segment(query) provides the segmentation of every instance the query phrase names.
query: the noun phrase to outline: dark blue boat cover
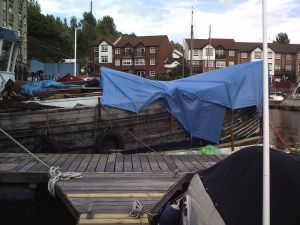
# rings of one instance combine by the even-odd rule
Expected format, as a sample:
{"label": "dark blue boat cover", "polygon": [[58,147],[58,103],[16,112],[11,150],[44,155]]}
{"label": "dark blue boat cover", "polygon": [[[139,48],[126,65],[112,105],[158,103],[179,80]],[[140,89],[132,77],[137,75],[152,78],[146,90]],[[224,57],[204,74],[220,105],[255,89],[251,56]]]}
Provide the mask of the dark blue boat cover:
{"label": "dark blue boat cover", "polygon": [[32,81],[28,82],[24,85],[21,88],[21,93],[25,95],[32,96],[36,93],[46,91],[51,88],[64,88],[65,86],[63,83],[57,82],[50,80],[45,80],[41,81]]}
{"label": "dark blue boat cover", "polygon": [[102,104],[134,112],[138,112],[147,106],[154,102],[158,102],[177,119],[192,136],[218,143],[222,128],[225,111],[226,108],[236,109],[251,106],[256,106],[261,109],[263,98],[263,64],[261,60],[257,62],[245,63],[234,66],[208,72],[172,81],[162,81],[150,80],[134,75],[102,67],[100,71],[101,75],[101,85],[103,89],[103,93]]}

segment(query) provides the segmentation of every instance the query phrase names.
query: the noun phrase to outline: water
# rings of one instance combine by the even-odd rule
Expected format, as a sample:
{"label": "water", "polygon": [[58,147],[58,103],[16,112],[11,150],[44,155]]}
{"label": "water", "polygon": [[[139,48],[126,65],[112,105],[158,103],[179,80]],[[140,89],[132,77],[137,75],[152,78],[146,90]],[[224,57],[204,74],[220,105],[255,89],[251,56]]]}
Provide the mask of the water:
{"label": "water", "polygon": [[[296,111],[281,110],[275,109],[270,109],[270,123],[276,131],[277,132],[279,132],[281,136],[285,139],[288,144],[292,147],[300,149],[300,112]],[[282,144],[277,141],[276,135],[274,135],[274,133],[270,128],[270,143],[276,146],[283,148],[283,144]]]}

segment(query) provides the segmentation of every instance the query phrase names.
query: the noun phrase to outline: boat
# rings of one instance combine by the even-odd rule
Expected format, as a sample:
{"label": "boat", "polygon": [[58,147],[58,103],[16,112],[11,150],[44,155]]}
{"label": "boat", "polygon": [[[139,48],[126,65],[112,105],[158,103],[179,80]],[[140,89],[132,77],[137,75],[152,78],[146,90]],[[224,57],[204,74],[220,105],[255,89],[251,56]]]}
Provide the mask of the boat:
{"label": "boat", "polygon": [[[85,151],[99,153],[106,153],[114,151],[151,151],[202,146],[212,143],[232,143],[260,135],[260,121],[256,103],[252,102],[242,105],[236,104],[231,108],[231,103],[242,103],[236,99],[224,99],[221,93],[221,100],[227,100],[226,104],[222,106],[218,99],[212,101],[206,98],[186,119],[177,116],[187,112],[179,108],[169,108],[162,104],[162,98],[154,100],[135,110],[114,105],[124,98],[108,98],[111,94],[128,93],[133,89],[122,90],[126,85],[121,84],[112,89],[106,80],[121,77],[126,80],[137,79],[142,82],[151,83],[159,86],[166,85],[180,86],[183,82],[196,84],[196,79],[201,79],[209,76],[217,80],[208,82],[212,85],[216,85],[221,82],[223,73],[230,73],[253,67],[245,64],[223,71],[219,70],[215,72],[211,71],[208,75],[203,74],[168,83],[159,81],[152,81],[129,74],[102,68],[101,73],[101,82],[104,93],[88,94],[69,94],[67,89],[62,92],[49,92],[39,93],[43,98],[35,99],[28,101],[7,99],[0,101],[0,127],[8,133],[23,145],[34,152],[57,152],[62,153],[70,151]],[[17,152],[21,149],[12,143],[6,136],[0,133],[0,152]],[[132,102],[120,102],[125,106],[142,106],[132,98]],[[223,82],[225,86],[220,87],[222,91],[235,83],[228,80]],[[208,92],[202,80],[202,91],[209,93],[215,93],[216,88]],[[137,87],[145,91],[146,85]],[[234,97],[244,99],[241,94]],[[135,81],[131,85],[137,89]],[[257,66],[253,65],[254,74]],[[141,94],[134,93],[137,98]],[[197,118],[196,115],[205,115]],[[189,120],[192,116],[194,121]],[[150,98],[154,96],[150,94]]]}
{"label": "boat", "polygon": [[278,103],[282,102],[284,99],[283,93],[281,92],[270,92],[269,100],[270,104],[271,102]]}

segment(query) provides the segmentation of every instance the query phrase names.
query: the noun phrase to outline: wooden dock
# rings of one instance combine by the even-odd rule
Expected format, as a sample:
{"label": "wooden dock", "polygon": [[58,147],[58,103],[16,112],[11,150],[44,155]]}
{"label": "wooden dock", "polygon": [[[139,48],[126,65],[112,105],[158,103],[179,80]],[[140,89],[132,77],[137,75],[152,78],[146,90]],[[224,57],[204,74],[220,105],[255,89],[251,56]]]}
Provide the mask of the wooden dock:
{"label": "wooden dock", "polygon": [[[151,224],[152,220],[145,214],[139,219],[133,219],[129,217],[133,202],[137,200],[149,211],[154,214],[158,212],[176,192],[182,190],[185,183],[188,183],[194,172],[210,167],[226,157],[222,155],[216,156],[182,155],[142,154],[138,155],[106,154],[38,154],[37,156],[50,166],[59,166],[62,171],[82,172],[82,178],[63,181],[59,181],[56,185],[56,194],[63,202],[76,219],[78,224]],[[32,158],[28,154],[4,153],[0,153],[0,183],[46,183],[48,180],[48,171],[46,167]]]}

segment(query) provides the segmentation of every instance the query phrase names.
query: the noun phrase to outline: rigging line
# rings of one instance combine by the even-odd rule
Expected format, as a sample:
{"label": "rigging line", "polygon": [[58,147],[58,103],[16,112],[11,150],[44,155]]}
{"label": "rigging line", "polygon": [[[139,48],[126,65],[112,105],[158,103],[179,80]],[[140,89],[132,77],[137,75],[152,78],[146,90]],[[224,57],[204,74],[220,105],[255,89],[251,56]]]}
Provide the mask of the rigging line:
{"label": "rigging line", "polygon": [[49,169],[50,169],[50,166],[48,165],[35,155],[32,153],[25,147],[16,140],[10,135],[7,133],[0,127],[0,131],[11,140],[21,148],[29,154],[38,161],[40,162]]}

